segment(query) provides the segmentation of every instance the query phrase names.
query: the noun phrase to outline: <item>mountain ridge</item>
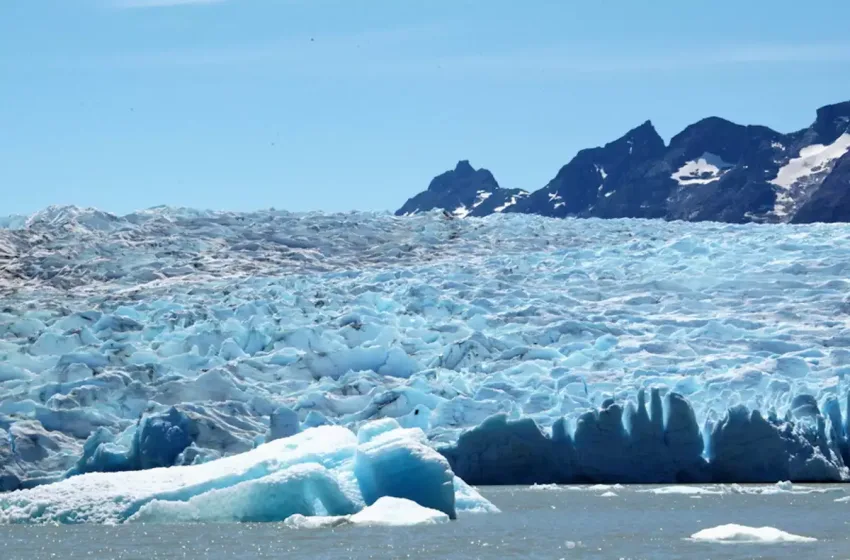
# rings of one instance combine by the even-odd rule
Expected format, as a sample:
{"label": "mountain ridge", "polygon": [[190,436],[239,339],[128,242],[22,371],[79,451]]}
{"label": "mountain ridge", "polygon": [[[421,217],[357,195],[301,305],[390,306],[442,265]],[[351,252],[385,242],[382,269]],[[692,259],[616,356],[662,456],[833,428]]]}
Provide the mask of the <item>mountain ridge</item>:
{"label": "mountain ridge", "polygon": [[807,128],[784,134],[766,126],[739,124],[714,115],[690,124],[665,143],[649,119],[603,146],[582,149],[556,172],[552,179],[538,190],[503,189],[489,169],[472,167],[468,160],[461,160],[455,168],[436,177],[424,191],[409,199],[395,214],[402,216],[439,208],[458,217],[480,217],[495,213],[524,213],[555,217],[642,218],[740,223],[828,222],[850,221],[850,121],[850,100],[817,108],[815,121]]}

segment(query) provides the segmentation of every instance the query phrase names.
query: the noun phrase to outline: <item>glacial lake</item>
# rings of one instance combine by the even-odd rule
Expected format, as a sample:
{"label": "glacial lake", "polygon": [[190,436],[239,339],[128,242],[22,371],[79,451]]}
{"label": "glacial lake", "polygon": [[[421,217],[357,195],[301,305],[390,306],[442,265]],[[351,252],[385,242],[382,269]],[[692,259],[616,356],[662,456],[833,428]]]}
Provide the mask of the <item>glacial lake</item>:
{"label": "glacial lake", "polygon": [[[499,514],[465,514],[452,523],[404,528],[337,527],[330,529],[292,529],[282,524],[10,526],[0,527],[3,560],[70,559],[246,559],[255,558],[376,559],[380,558],[539,559],[671,559],[682,558],[719,559],[850,558],[850,502],[835,501],[850,496],[850,486],[836,485],[753,486],[666,487],[642,486],[612,487],[484,487],[480,491],[503,511]],[[813,542],[747,543],[697,542],[689,538],[698,531],[727,524],[772,527],[795,535],[817,539]]]}

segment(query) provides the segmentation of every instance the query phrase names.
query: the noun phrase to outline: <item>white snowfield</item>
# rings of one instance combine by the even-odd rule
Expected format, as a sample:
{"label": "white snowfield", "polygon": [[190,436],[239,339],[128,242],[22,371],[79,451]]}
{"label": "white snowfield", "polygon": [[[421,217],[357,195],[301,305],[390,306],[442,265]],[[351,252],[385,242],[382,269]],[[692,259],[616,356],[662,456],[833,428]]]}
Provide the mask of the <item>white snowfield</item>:
{"label": "white snowfield", "polygon": [[[122,216],[78,208],[51,208],[33,216],[3,222],[17,228],[0,231],[0,489],[30,488],[57,480],[69,492],[94,472],[118,472],[186,465],[194,466],[272,445],[308,428],[335,425],[356,431],[371,421],[392,418],[405,428],[420,428],[456,474],[471,484],[496,483],[654,482],[663,484],[845,480],[850,450],[845,400],[850,369],[850,225],[734,225],[626,220],[560,220],[509,214],[457,221],[437,212],[402,218],[380,213],[298,214],[271,210],[247,214],[159,208]],[[191,519],[206,508],[194,496],[171,510],[174,516]],[[144,483],[148,473],[120,475]]]}
{"label": "white snowfield", "polygon": [[509,200],[502,205],[494,208],[494,212],[498,213],[502,212],[509,207],[515,205],[520,198],[527,197],[529,193],[523,191],[515,195],[511,196],[510,200]]}
{"label": "white snowfield", "polygon": [[671,176],[680,186],[685,186],[710,183],[720,179],[726,171],[735,165],[723,161],[719,156],[706,152],[700,157],[685,163],[675,172]]}
{"label": "white snowfield", "polygon": [[776,176],[771,183],[786,190],[797,183],[817,174],[830,171],[834,162],[843,156],[850,148],[850,133],[844,133],[830,145],[814,144],[801,149],[798,156],[789,160],[787,164],[780,168]]}
{"label": "white snowfield", "polygon": [[806,543],[817,542],[816,538],[795,535],[772,527],[751,527],[734,524],[728,524],[698,531],[689,538],[694,541],[705,542],[728,543],[773,544],[786,543]]}
{"label": "white snowfield", "polygon": [[830,145],[816,144],[810,145],[801,149],[798,156],[789,160],[785,165],[778,170],[777,176],[769,182],[777,187],[776,199],[773,213],[778,217],[782,218],[792,213],[801,198],[801,194],[818,185],[832,170],[837,162],[850,148],[850,133],[844,133]]}

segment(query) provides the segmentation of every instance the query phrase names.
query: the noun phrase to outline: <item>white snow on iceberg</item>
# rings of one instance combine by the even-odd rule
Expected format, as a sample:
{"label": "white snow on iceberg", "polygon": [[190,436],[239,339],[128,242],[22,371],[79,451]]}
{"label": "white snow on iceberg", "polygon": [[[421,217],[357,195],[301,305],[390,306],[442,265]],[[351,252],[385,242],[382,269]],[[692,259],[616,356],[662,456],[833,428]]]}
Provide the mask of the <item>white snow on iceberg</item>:
{"label": "white snow on iceberg", "polygon": [[295,514],[285,519],[284,524],[290,528],[299,529],[318,529],[338,527],[344,525],[402,527],[418,525],[427,525],[443,523],[451,520],[445,513],[432,509],[423,507],[412,501],[403,498],[383,497],[372,505],[365,508],[353,515],[335,516],[319,516],[309,517],[299,514]]}
{"label": "white snow on iceberg", "polygon": [[321,516],[308,517],[299,513],[287,517],[283,524],[294,529],[324,529],[346,525],[360,525],[372,527],[378,526],[385,527],[409,527],[413,525],[432,525],[449,521],[449,516],[442,512],[434,509],[423,507],[413,501],[402,498],[394,498],[385,496],[370,506],[367,506],[353,515]]}
{"label": "white snow on iceberg", "polygon": [[702,530],[692,535],[689,539],[700,542],[733,543],[773,544],[786,543],[807,543],[816,542],[818,539],[793,534],[771,527],[751,527],[735,524],[728,524]]}
{"label": "white snow on iceberg", "polygon": [[449,517],[443,512],[421,506],[415,502],[405,499],[389,497],[382,497],[372,505],[367,507],[350,517],[350,523],[357,525],[404,526],[441,523],[449,521]]}

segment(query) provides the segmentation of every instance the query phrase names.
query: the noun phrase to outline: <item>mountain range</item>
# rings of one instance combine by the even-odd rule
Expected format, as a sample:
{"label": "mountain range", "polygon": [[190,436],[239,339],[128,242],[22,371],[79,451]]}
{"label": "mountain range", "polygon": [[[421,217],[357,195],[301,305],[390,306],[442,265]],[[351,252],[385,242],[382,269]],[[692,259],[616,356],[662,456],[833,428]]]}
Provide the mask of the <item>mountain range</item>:
{"label": "mountain range", "polygon": [[655,218],[668,220],[777,223],[850,222],[850,101],[818,108],[814,123],[806,129],[784,134],[764,126],[740,125],[718,117],[705,118],[685,128],[666,144],[649,120],[602,147],[583,149],[543,187],[534,191],[501,188],[491,171],[475,168],[466,160],[460,161],[455,168],[434,178],[426,190],[409,199],[395,214],[403,216],[441,208],[457,217],[484,216],[495,213],[525,213],[556,217]]}

